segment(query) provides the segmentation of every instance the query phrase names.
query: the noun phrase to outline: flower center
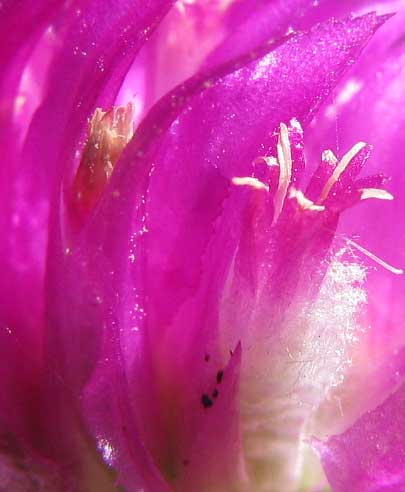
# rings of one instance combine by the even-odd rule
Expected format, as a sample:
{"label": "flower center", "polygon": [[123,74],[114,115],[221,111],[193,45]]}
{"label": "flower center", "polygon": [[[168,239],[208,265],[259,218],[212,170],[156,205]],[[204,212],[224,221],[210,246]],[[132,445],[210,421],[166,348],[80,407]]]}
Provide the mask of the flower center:
{"label": "flower center", "polygon": [[[289,129],[286,124],[281,122],[277,146],[277,157],[259,157],[270,166],[277,168],[278,172],[278,183],[266,183],[254,177],[234,177],[232,183],[238,186],[246,186],[267,191],[273,194],[273,225],[275,225],[283,211],[284,204],[287,197],[294,200],[301,211],[324,212],[329,204],[334,209],[340,212],[346,208],[366,199],[392,200],[393,196],[385,190],[379,187],[382,181],[381,176],[369,177],[368,182],[375,186],[364,186],[364,180],[352,181],[351,176],[359,172],[368,158],[371,150],[370,146],[363,142],[357,143],[339,160],[330,149],[323,152],[322,162],[308,188],[309,194],[317,189],[318,195],[313,201],[306,196],[303,191],[296,188],[293,184],[294,180],[292,146],[290,139],[291,132],[302,134],[301,126],[297,120],[291,120]],[[296,147],[303,149],[303,145],[300,141]]]}
{"label": "flower center", "polygon": [[[305,191],[298,187],[305,163],[302,128],[295,119],[288,125],[281,123],[277,145],[277,157],[261,157],[256,161],[260,170],[247,177],[233,177],[236,192],[248,193],[251,199],[246,226],[228,283],[224,301],[222,325],[226,346],[236,344],[235,336],[241,340],[243,349],[243,363],[241,377],[241,397],[242,427],[246,464],[254,492],[285,492],[296,490],[300,479],[303,449],[311,419],[331,388],[341,383],[350,361],[350,350],[359,332],[358,315],[366,300],[364,288],[365,268],[348,258],[352,246],[395,273],[402,273],[352,242],[333,254],[331,248],[340,213],[366,199],[392,200],[393,196],[381,187],[385,180],[381,175],[357,179],[357,175],[369,157],[372,147],[362,142],[356,144],[339,160],[330,149],[323,153],[321,162]],[[267,223],[261,217],[271,214]],[[253,254],[259,261],[254,265]]]}

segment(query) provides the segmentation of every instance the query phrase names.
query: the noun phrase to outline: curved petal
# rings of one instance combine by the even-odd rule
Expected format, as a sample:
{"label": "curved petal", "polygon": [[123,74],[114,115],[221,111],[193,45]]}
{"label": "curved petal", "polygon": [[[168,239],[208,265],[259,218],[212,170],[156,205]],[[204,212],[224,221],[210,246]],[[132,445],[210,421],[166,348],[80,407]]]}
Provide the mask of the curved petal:
{"label": "curved petal", "polygon": [[32,212],[23,194],[24,180],[20,174],[21,128],[28,124],[20,106],[18,92],[26,69],[46,27],[57,17],[60,7],[57,2],[26,2],[22,0],[14,2],[2,2],[0,19],[2,39],[1,45],[0,114],[0,144],[4,164],[0,170],[0,228],[2,239],[0,246],[1,267],[0,294],[1,381],[4,388],[0,398],[2,426],[17,430],[22,434],[28,431],[28,425],[26,400],[39,391],[37,387],[40,362],[40,336],[44,293],[40,280],[43,274],[40,264],[43,260],[46,232],[38,217],[41,213],[41,203],[38,208],[39,214]]}
{"label": "curved petal", "polygon": [[327,0],[270,0],[179,0],[172,10],[152,36],[151,41],[142,50],[123,86],[119,98],[119,104],[131,97],[136,98],[139,103],[139,116],[143,116],[158,99],[179,84],[202,69],[211,69],[249,53],[254,57],[256,50],[265,45],[273,44],[286,35],[309,29],[317,23],[333,18],[339,18],[360,12],[369,2],[365,0],[346,0],[332,3]]}
{"label": "curved petal", "polygon": [[261,45],[274,43],[281,37],[302,30],[308,30],[316,24],[331,18],[338,18],[359,12],[367,0],[345,0],[338,2],[330,2],[326,0],[275,0],[271,1],[263,0],[236,0],[228,9],[224,21],[228,34],[223,41],[206,60],[206,65],[213,66],[223,63],[243,54],[254,51]]}
{"label": "curved petal", "polygon": [[403,489],[405,485],[405,448],[404,439],[405,385],[403,384],[376,409],[366,413],[361,417],[347,430],[342,434],[330,437],[326,442],[313,442],[321,456],[322,463],[334,492],[345,492],[349,490],[356,492],[395,492]]}
{"label": "curved petal", "polygon": [[199,0],[195,1],[179,0],[153,34],[149,42],[141,51],[122,87],[119,98],[119,102],[127,100],[128,96],[140,99],[143,117],[157,100],[178,85],[197,73],[206,57],[223,38],[225,34],[224,18],[227,10],[226,0]]}
{"label": "curved petal", "polygon": [[[91,473],[97,459],[90,459],[74,411],[70,409],[73,389],[67,389],[62,377],[55,377],[55,358],[59,354],[44,343],[44,276],[49,214],[59,216],[53,197],[59,196],[62,174],[73,170],[75,151],[79,150],[78,140],[86,125],[86,119],[98,103],[113,100],[127,68],[151,31],[172,5],[172,0],[150,1],[124,1],[119,2],[78,0],[71,2],[25,2],[3,2],[0,9],[7,14],[1,19],[2,27],[9,29],[2,34],[10,36],[10,43],[2,42],[3,63],[9,63],[0,89],[6,96],[7,110],[0,121],[4,126],[1,136],[7,143],[17,129],[8,127],[14,117],[13,108],[8,104],[15,96],[23,71],[37,62],[28,58],[36,44],[47,51],[39,38],[44,29],[55,26],[63,19],[63,27],[55,33],[59,41],[55,44],[41,104],[36,112],[20,153],[21,137],[10,141],[10,167],[3,166],[1,184],[6,186],[6,194],[1,194],[2,216],[1,232],[5,240],[1,242],[3,264],[0,292],[2,296],[0,321],[1,353],[0,371],[3,390],[1,397],[1,427],[15,434],[26,448],[35,448],[38,453],[74,461],[78,472],[77,480],[85,480],[87,472]],[[79,477],[80,462],[82,458],[88,465],[83,477]],[[53,261],[48,264],[52,284]],[[60,429],[66,427],[69,431],[60,438]],[[57,329],[50,320],[50,330]]]}

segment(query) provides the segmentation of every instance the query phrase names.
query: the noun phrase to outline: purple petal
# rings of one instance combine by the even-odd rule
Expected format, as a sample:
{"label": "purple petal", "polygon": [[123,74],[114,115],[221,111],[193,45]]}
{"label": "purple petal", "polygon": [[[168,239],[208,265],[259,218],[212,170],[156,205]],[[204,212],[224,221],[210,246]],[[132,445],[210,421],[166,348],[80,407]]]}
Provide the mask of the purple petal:
{"label": "purple petal", "polygon": [[[67,459],[81,452],[80,438],[75,438],[78,424],[73,415],[71,396],[64,385],[63,375],[54,380],[57,352],[53,350],[52,338],[44,343],[44,276],[49,214],[58,216],[60,212],[53,207],[60,192],[60,179],[66,169],[71,173],[80,135],[85,130],[86,119],[98,103],[113,101],[126,70],[148,35],[173,3],[169,0],[140,2],[127,1],[111,2],[103,1],[69,3],[53,2],[4,2],[0,8],[5,15],[1,20],[4,38],[1,47],[5,69],[0,89],[5,111],[1,113],[2,146],[12,157],[1,170],[1,228],[2,236],[1,249],[2,263],[0,322],[1,352],[0,373],[3,390],[1,396],[1,425],[45,454],[60,453]],[[21,134],[16,139],[15,116],[13,101],[24,69],[36,69],[39,53],[30,56],[34,47],[44,48],[43,56],[48,58],[47,46],[41,37],[45,29],[51,26],[57,39],[52,47],[52,59],[46,81],[46,91],[41,93],[42,103],[35,114],[21,151]],[[53,262],[49,261],[50,285],[53,280]],[[59,433],[61,428],[69,429],[62,438]],[[58,326],[49,321],[51,331]],[[4,37],[10,36],[10,44]],[[44,363],[48,371],[44,375]],[[94,352],[99,348],[96,342]],[[57,242],[57,234],[52,238]]]}
{"label": "purple petal", "polygon": [[333,3],[326,0],[315,1],[309,0],[278,0],[274,1],[260,0],[238,0],[233,3],[226,14],[225,21],[227,25],[228,34],[223,41],[206,60],[206,65],[213,66],[229,61],[243,54],[254,52],[257,48],[266,44],[272,44],[282,37],[300,30],[308,30],[316,24],[333,17],[337,18],[349,15],[359,11],[363,4],[368,2],[361,0],[345,0]]}
{"label": "purple petal", "polygon": [[[193,417],[193,428],[198,429],[190,445],[188,458],[182,462],[186,469],[178,484],[179,491],[200,490],[238,490],[247,485],[243,462],[239,453],[241,446],[241,439],[239,423],[240,416],[239,403],[239,375],[241,359],[241,348],[239,344],[233,354],[230,361],[223,371],[217,374],[211,392],[203,393],[202,398],[203,404]],[[191,415],[185,415],[186,419]]]}
{"label": "purple petal", "polygon": [[[5,103],[0,130],[7,166],[2,167],[1,192],[2,207],[1,230],[7,240],[2,243],[2,257],[9,259],[0,286],[4,301],[2,321],[13,324],[31,322],[30,317],[36,320],[40,309],[40,299],[44,270],[44,259],[47,237],[47,216],[52,185],[55,177],[63,172],[63,161],[72,163],[79,136],[84,130],[87,118],[101,101],[101,92],[109,93],[104,101],[113,100],[128,66],[151,30],[170,7],[171,1],[142,3],[142,9],[135,3],[123,1],[119,7],[115,1],[113,9],[108,2],[91,2],[86,8],[80,9],[80,4],[65,9],[53,2],[43,2],[34,7],[29,1],[24,9],[24,2],[8,3],[4,6],[5,15],[2,21],[5,32],[10,33],[10,42],[2,42],[3,59],[5,73],[2,82],[2,99]],[[14,124],[15,110],[13,105],[23,70],[31,67],[37,60],[28,60],[37,41],[47,27],[57,25],[63,15],[64,28],[56,31],[54,45],[61,46],[49,69],[48,89],[27,135],[23,155],[19,154],[21,141]],[[12,297],[9,291],[10,275],[16,285]],[[45,52],[42,56],[48,57],[47,48],[42,40],[39,44]],[[20,23],[20,11],[27,12]],[[131,25],[127,30],[128,16],[132,18]],[[16,304],[22,305],[23,309],[15,309]],[[92,79],[91,91],[87,82]]]}
{"label": "purple petal", "polygon": [[218,0],[199,0],[195,2],[186,2],[179,0],[153,34],[135,62],[121,90],[119,102],[126,102],[129,97],[142,95],[140,103],[143,111],[143,116],[157,100],[178,85],[197,73],[206,57],[223,38],[225,34],[225,28],[223,20],[227,9],[222,6]]}
{"label": "purple petal", "polygon": [[325,442],[316,441],[314,444],[320,454],[325,471],[334,492],[345,492],[349,490],[355,492],[396,492],[402,490],[405,485],[405,446],[403,437],[405,430],[404,416],[405,408],[405,387],[403,383],[396,391],[374,410],[367,412],[342,434],[331,437]]}
{"label": "purple petal", "polygon": [[2,273],[0,281],[0,334],[2,351],[1,360],[1,378],[4,389],[0,398],[2,411],[11,428],[22,430],[24,420],[23,415],[28,411],[25,401],[26,395],[34,393],[37,389],[34,381],[38,371],[40,343],[38,335],[41,328],[41,311],[43,307],[43,292],[40,280],[42,273],[39,263],[43,258],[45,243],[44,225],[40,220],[42,203],[38,203],[38,213],[32,213],[30,205],[23,194],[23,181],[19,175],[20,171],[18,157],[21,145],[20,120],[26,117],[18,113],[16,97],[21,79],[27,63],[46,25],[50,23],[57,13],[57,2],[3,2],[0,8],[0,30],[4,34],[0,49],[0,98],[1,102],[0,121],[0,145],[4,162],[0,170],[0,228],[2,239],[0,246],[0,256],[2,260]]}

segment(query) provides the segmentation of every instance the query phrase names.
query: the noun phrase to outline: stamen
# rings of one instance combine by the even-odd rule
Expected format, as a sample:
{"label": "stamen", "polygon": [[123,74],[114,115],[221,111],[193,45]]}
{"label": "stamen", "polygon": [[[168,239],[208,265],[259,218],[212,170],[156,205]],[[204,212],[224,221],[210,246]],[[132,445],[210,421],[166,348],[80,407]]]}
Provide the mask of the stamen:
{"label": "stamen", "polygon": [[249,186],[255,189],[269,191],[269,187],[263,183],[263,182],[256,178],[250,177],[233,177],[231,182],[235,185],[240,186]]}
{"label": "stamen", "polygon": [[338,163],[338,159],[332,150],[328,149],[329,150],[325,150],[322,154],[322,161],[327,162],[332,166],[335,167]]}
{"label": "stamen", "polygon": [[[286,197],[295,201],[296,207],[302,211],[317,212],[324,212],[329,204],[324,204],[335,184],[342,179],[342,174],[350,167],[350,173],[344,176],[344,181],[335,194],[335,198],[330,210],[334,213],[339,213],[361,201],[369,199],[390,200],[394,198],[388,191],[375,187],[383,185],[383,181],[380,175],[353,181],[370,154],[363,151],[371,148],[365,142],[360,142],[355,145],[339,160],[331,150],[325,150],[322,154],[322,162],[308,186],[307,193],[311,198],[319,195],[319,199],[313,201],[292,183],[293,179],[293,166],[292,155],[302,143],[302,139],[296,142],[294,131],[301,128],[297,120],[292,120],[289,127],[284,123],[280,123],[277,145],[277,158],[272,156],[259,156],[254,161],[256,177],[233,177],[232,183],[239,186],[248,186],[255,189],[269,191],[269,186],[272,193],[274,209],[272,227],[277,222],[282,212]],[[275,192],[272,183],[277,179],[278,183]],[[386,267],[383,261],[372,257],[378,262]],[[395,273],[400,270],[392,267]]]}
{"label": "stamen", "polygon": [[385,190],[381,189],[373,188],[365,188],[359,190],[361,193],[360,200],[372,199],[387,200],[392,200],[394,199],[393,195]]}
{"label": "stamen", "polygon": [[280,133],[277,145],[278,162],[280,169],[278,188],[274,198],[274,212],[273,225],[276,223],[281,213],[291,179],[292,175],[292,160],[291,149],[287,127],[284,123],[280,123]]}
{"label": "stamen", "polygon": [[289,196],[291,199],[295,199],[299,207],[304,211],[308,211],[321,212],[325,210],[325,206],[321,205],[317,205],[312,201],[306,197],[302,191],[297,189],[293,187],[290,192]]}
{"label": "stamen", "polygon": [[405,272],[404,271],[403,269],[396,268],[386,262],[374,254],[358,244],[354,241],[349,239],[347,243],[355,248],[369,258],[374,261],[378,264],[392,273],[396,274],[397,275],[401,275]]}
{"label": "stamen", "polygon": [[272,156],[258,156],[254,161],[254,163],[259,163],[262,161],[264,161],[267,165],[269,167],[280,167],[276,158]]}
{"label": "stamen", "polygon": [[89,134],[72,187],[73,206],[77,215],[85,215],[94,207],[104,189],[121,154],[133,135],[134,106],[131,102],[124,106],[114,107],[105,112],[98,108],[93,115],[89,125]]}
{"label": "stamen", "polygon": [[345,170],[350,163],[354,158],[366,145],[364,142],[360,142],[353,146],[351,150],[345,154],[338,164],[333,173],[326,183],[322,191],[318,200],[321,203],[325,201],[329,194],[333,186],[339,179],[341,175]]}

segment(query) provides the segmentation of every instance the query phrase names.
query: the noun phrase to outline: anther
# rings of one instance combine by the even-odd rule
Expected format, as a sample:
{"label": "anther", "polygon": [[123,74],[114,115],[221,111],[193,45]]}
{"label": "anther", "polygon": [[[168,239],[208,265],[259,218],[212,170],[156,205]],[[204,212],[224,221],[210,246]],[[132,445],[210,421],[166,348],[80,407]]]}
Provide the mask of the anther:
{"label": "anther", "polygon": [[363,142],[359,142],[350,149],[343,157],[339,162],[322,190],[318,200],[321,203],[325,201],[329,194],[333,186],[339,179],[342,174],[346,169],[351,162],[360,152],[367,144]]}
{"label": "anther", "polygon": [[280,123],[280,132],[277,145],[277,153],[279,166],[280,170],[278,187],[274,197],[274,211],[273,224],[275,224],[280,216],[290,183],[292,176],[292,160],[291,149],[287,127],[284,123]]}
{"label": "anther", "polygon": [[233,177],[232,179],[232,183],[237,186],[246,186],[259,190],[269,191],[269,187],[266,185],[261,181],[256,178],[250,177]]}
{"label": "anther", "polygon": [[94,113],[89,125],[89,134],[72,188],[72,200],[74,209],[79,218],[89,212],[95,205],[109,180],[115,165],[124,149],[133,135],[134,106],[131,102],[126,105],[115,107],[105,112],[98,108]]}

